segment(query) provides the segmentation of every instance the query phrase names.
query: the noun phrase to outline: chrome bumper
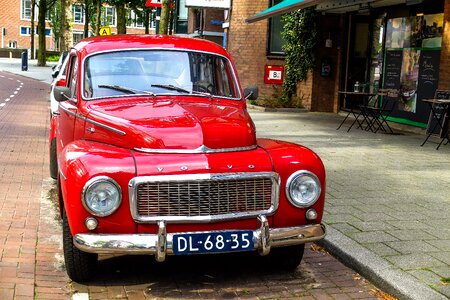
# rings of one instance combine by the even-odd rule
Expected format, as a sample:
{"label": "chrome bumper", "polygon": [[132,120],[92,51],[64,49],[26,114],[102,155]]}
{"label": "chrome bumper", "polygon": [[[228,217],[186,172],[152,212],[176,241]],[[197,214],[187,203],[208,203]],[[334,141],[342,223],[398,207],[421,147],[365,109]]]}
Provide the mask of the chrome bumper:
{"label": "chrome bumper", "polygon": [[[95,234],[91,233],[81,234],[76,234],[73,240],[76,247],[85,252],[103,254],[151,254],[155,255],[157,261],[161,262],[165,260],[166,255],[173,255],[173,236],[180,233],[166,233],[166,224],[163,220],[158,223],[158,234]],[[267,255],[270,251],[271,247],[279,247],[300,244],[317,241],[321,239],[325,236],[326,232],[324,225],[320,224],[308,225],[298,227],[278,228],[269,228],[268,222],[266,216],[259,216],[260,228],[253,231],[254,249],[259,251],[260,255]],[[189,232],[182,232],[184,234]]]}

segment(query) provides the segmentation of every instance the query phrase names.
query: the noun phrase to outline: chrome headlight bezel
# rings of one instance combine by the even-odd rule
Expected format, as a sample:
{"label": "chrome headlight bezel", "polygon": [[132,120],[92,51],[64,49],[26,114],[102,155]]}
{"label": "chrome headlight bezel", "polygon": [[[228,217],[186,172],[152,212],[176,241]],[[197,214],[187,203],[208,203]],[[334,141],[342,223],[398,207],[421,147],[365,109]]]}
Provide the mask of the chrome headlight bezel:
{"label": "chrome headlight bezel", "polygon": [[[122,191],[120,185],[116,181],[111,178],[107,176],[99,176],[91,178],[89,181],[87,181],[83,188],[81,198],[84,208],[88,211],[94,216],[103,217],[108,216],[112,214],[120,207],[122,200]],[[94,188],[101,183],[105,183],[116,190],[118,196],[114,203],[106,210],[102,211],[94,209],[90,204],[90,202],[85,198],[90,194],[90,189]]]}
{"label": "chrome headlight bezel", "polygon": [[[313,173],[309,171],[305,170],[299,170],[290,175],[286,183],[286,187],[285,189],[286,195],[290,203],[296,207],[301,208],[309,207],[316,203],[319,198],[321,194],[321,184],[319,178]],[[304,179],[310,179],[314,184],[314,193],[315,193],[311,199],[298,199],[293,195],[292,190],[294,187],[293,185],[297,183],[297,181]]]}

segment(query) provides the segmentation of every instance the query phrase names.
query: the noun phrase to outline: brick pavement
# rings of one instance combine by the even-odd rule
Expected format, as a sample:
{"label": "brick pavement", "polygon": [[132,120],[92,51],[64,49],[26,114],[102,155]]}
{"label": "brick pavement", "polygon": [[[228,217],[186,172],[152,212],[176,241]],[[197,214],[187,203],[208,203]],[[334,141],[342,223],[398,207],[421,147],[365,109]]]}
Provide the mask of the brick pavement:
{"label": "brick pavement", "polygon": [[279,298],[304,299],[377,299],[376,289],[368,282],[325,252],[308,248],[301,266],[295,273],[279,273],[264,269],[258,260],[248,257],[233,257],[223,256],[171,258],[164,264],[157,264],[153,257],[102,257],[97,280],[86,285],[70,282],[64,270],[61,242],[61,228],[54,200],[55,184],[48,176],[47,138],[48,126],[48,85],[19,76],[0,72],[0,94],[9,89],[3,80],[11,80],[24,87],[4,106],[0,106],[0,299],[151,299],[174,298],[194,299],[201,298],[241,298],[256,299]]}
{"label": "brick pavement", "polygon": [[347,134],[347,127],[337,131],[336,129],[343,117],[334,114],[306,113],[261,112],[254,110],[250,112],[254,119],[259,136],[291,141],[302,144],[315,150],[323,160],[327,173],[327,190],[324,220],[330,230],[324,244],[348,264],[390,293],[406,299],[450,299],[450,285],[444,283],[450,276],[450,145],[442,146],[439,150],[435,150],[437,144],[432,142],[420,147],[425,135],[400,132],[394,135],[374,133],[353,129]]}

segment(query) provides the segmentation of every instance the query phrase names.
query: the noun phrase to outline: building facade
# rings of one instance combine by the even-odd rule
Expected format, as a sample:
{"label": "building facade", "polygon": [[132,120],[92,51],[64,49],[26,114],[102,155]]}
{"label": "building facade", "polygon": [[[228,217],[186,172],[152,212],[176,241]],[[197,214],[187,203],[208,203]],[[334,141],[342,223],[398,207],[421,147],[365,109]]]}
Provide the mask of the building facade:
{"label": "building facade", "polygon": [[[336,112],[349,106],[338,91],[353,91],[355,84],[362,85],[369,91],[379,88],[392,88],[401,90],[403,96],[392,112],[389,120],[414,126],[425,128],[429,117],[429,107],[420,100],[434,97],[435,89],[450,89],[450,0],[327,0],[317,2],[315,8],[318,12],[318,30],[317,49],[315,53],[316,63],[307,80],[297,84],[297,94],[301,105],[313,111]],[[267,83],[267,66],[284,66],[281,33],[280,16],[248,24],[244,21],[280,1],[272,0],[253,3],[243,0],[234,0],[229,19],[228,42],[227,47],[233,56],[243,85],[257,85],[262,98],[276,97],[281,92],[281,86],[277,84]]]}

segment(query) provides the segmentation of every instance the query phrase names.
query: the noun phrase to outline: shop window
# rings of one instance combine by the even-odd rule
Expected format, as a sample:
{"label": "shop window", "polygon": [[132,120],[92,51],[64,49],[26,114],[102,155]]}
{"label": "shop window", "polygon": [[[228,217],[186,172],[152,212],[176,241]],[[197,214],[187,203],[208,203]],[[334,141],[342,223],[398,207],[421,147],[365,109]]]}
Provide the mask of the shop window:
{"label": "shop window", "polygon": [[[268,52],[269,55],[284,55],[284,51],[283,51],[282,47],[285,43],[284,39],[283,39],[281,34],[283,30],[283,26],[281,18],[281,16],[276,16],[269,19],[269,23]],[[275,5],[281,2],[283,0],[271,0],[271,6]]]}
{"label": "shop window", "polygon": [[78,4],[74,4],[72,7],[73,17],[74,23],[80,24],[84,24],[84,8],[83,6]]}

